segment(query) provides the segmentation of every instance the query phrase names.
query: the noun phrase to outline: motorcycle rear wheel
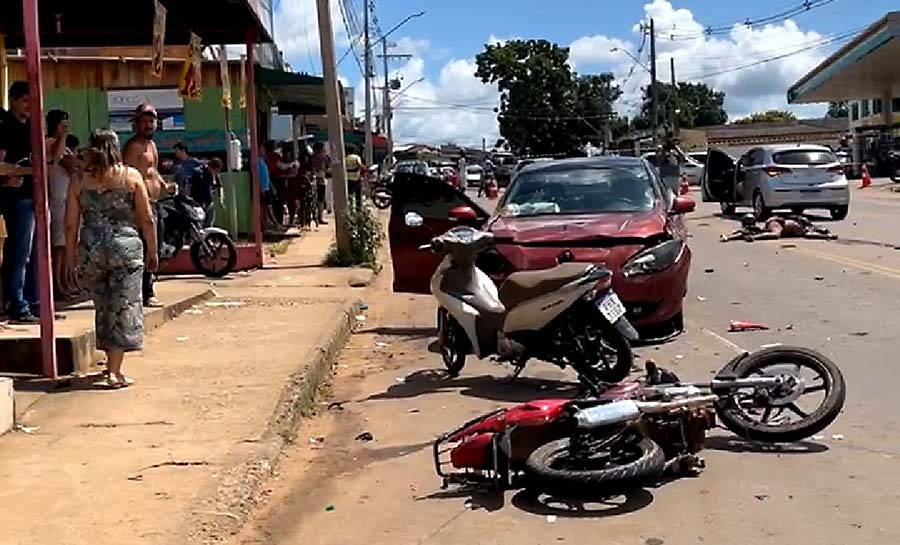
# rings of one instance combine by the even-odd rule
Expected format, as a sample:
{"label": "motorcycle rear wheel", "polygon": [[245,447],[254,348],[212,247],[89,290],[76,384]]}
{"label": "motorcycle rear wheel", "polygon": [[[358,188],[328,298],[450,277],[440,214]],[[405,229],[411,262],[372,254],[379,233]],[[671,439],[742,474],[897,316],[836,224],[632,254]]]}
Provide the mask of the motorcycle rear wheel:
{"label": "motorcycle rear wheel", "polygon": [[572,496],[575,491],[598,492],[597,488],[610,488],[635,486],[658,477],[665,471],[665,456],[659,445],[649,438],[633,435],[616,440],[609,448],[609,455],[600,463],[600,467],[588,467],[593,460],[581,458],[573,447],[571,438],[563,438],[544,444],[533,451],[526,460],[525,471],[528,486],[547,493]]}
{"label": "motorcycle rear wheel", "polygon": [[[716,406],[716,411],[723,424],[732,432],[745,439],[774,443],[782,443],[793,442],[805,439],[823,430],[836,419],[843,407],[846,395],[846,387],[844,379],[837,365],[824,355],[812,350],[799,347],[780,346],[761,350],[751,354],[739,362],[732,372],[742,378],[758,374],[766,367],[786,365],[803,368],[816,372],[824,380],[820,389],[818,385],[804,386],[804,393],[811,388],[825,392],[825,397],[816,409],[796,422],[785,425],[773,425],[765,423],[765,412],[759,421],[754,420],[738,403],[735,392],[730,395],[722,396]],[[766,406],[763,411],[772,411],[772,406]]]}
{"label": "motorcycle rear wheel", "polygon": [[202,243],[198,241],[193,243],[190,248],[190,253],[192,262],[197,271],[211,278],[221,278],[233,271],[237,260],[237,251],[229,236],[219,233],[208,233],[203,242],[214,251],[214,255],[210,256],[205,255]]}
{"label": "motorcycle rear wheel", "polygon": [[[582,358],[586,363],[573,365],[574,370],[583,378],[582,382],[612,383],[619,382],[626,378],[631,371],[633,360],[633,352],[629,341],[613,325],[608,323],[595,306],[591,305],[587,312],[589,324],[596,324],[596,330],[597,338],[587,339],[588,347],[592,353],[595,349],[598,353],[584,354]],[[610,356],[615,356],[615,360],[610,366],[609,361]]]}

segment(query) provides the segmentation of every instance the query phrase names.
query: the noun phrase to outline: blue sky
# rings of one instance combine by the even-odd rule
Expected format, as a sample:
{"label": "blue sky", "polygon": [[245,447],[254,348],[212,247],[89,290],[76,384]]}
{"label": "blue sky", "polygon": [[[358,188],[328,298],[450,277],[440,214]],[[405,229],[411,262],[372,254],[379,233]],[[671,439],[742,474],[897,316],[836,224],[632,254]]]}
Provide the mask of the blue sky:
{"label": "blue sky", "polygon": [[[572,48],[571,62],[580,73],[613,71],[625,93],[616,108],[624,115],[634,114],[640,90],[649,77],[622,53],[609,53],[612,46],[638,53],[640,38],[635,25],[653,15],[659,34],[674,33],[682,39],[658,41],[660,79],[669,77],[669,57],[675,58],[677,79],[702,81],[726,92],[726,109],[733,118],[769,108],[789,108],[804,116],[821,115],[824,106],[788,106],[784,99],[787,87],[837,48],[843,41],[829,41],[832,37],[870,24],[891,9],[898,9],[897,0],[811,0],[822,6],[788,17],[775,18],[768,25],[728,26],[738,21],[773,16],[800,4],[803,0],[756,0],[752,2],[655,0],[651,2],[636,0],[479,0],[375,0],[375,13],[384,31],[414,12],[427,11],[424,16],[414,19],[391,36],[395,51],[414,54],[411,60],[391,63],[390,75],[402,77],[405,85],[418,80],[396,103],[395,131],[399,140],[476,142],[496,136],[496,121],[488,105],[496,102],[496,89],[481,84],[472,75],[474,57],[489,39],[544,38]],[[314,0],[282,0],[276,18],[277,38],[294,70],[321,73],[315,22]],[[339,57],[346,51],[349,42],[337,0],[332,0]],[[351,55],[339,65],[345,83],[360,88],[361,73]],[[735,71],[718,73],[785,53],[793,53],[786,58]],[[713,36],[702,36],[703,27],[725,27],[724,31]],[[348,9],[361,10],[362,0],[343,0]],[[642,61],[647,62],[647,47],[640,52]],[[362,93],[357,89],[357,105],[362,105]],[[376,65],[381,78],[381,60]]]}

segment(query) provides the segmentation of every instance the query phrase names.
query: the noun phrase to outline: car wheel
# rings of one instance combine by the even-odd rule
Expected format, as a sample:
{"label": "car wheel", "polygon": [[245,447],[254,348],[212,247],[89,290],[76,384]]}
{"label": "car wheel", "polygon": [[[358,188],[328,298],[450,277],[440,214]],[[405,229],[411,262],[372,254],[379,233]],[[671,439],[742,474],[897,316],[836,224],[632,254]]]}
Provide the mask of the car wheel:
{"label": "car wheel", "polygon": [[753,201],[754,216],[756,220],[760,222],[765,221],[769,218],[770,214],[770,209],[766,208],[765,202],[761,193],[757,191],[754,196]]}
{"label": "car wheel", "polygon": [[735,211],[735,207],[733,203],[720,202],[720,209],[722,215],[733,215]]}
{"label": "car wheel", "polygon": [[839,207],[834,207],[830,209],[830,214],[832,219],[836,221],[844,220],[848,216],[849,206],[837,206]]}

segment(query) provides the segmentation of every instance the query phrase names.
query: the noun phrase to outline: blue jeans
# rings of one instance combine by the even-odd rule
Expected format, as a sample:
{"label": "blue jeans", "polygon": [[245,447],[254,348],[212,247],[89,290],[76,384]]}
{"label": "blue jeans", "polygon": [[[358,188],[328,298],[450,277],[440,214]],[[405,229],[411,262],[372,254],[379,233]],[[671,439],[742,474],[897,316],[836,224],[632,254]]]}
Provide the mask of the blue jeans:
{"label": "blue jeans", "polygon": [[35,219],[32,199],[10,199],[2,201],[2,212],[7,226],[7,238],[4,248],[3,265],[2,269],[3,286],[9,313],[13,317],[20,317],[30,314],[33,307],[37,307],[36,267],[37,269],[36,247],[33,243],[35,228]]}

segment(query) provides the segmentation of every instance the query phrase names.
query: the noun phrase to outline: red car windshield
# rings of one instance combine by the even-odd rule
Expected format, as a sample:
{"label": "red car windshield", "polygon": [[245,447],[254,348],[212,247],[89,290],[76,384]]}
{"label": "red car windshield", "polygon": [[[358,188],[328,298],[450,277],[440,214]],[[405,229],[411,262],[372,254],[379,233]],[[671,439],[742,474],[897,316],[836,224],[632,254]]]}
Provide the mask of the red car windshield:
{"label": "red car windshield", "polygon": [[623,168],[579,166],[574,167],[546,169],[521,173],[509,189],[500,205],[500,216],[570,215],[581,214],[642,212],[653,210],[659,194],[648,172],[643,167]]}

